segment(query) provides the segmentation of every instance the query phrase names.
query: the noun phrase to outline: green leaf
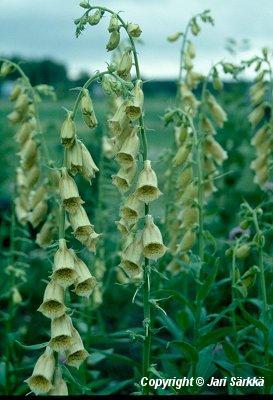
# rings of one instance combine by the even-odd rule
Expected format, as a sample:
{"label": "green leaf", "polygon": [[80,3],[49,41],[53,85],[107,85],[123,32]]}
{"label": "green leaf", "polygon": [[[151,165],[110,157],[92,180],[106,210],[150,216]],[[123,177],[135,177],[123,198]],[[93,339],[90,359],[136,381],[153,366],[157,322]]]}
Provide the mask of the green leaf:
{"label": "green leaf", "polygon": [[256,318],[252,317],[251,314],[250,314],[245,310],[241,304],[239,306],[243,316],[250,324],[254,325],[257,329],[261,331],[266,335],[270,334],[269,333],[269,330],[267,326],[262,322]]}
{"label": "green leaf", "polygon": [[130,384],[133,384],[133,380],[132,379],[128,379],[130,380],[127,380],[119,382],[115,381],[111,381],[109,385],[104,389],[98,392],[99,395],[110,395],[118,392],[122,389]]}
{"label": "green leaf", "polygon": [[226,336],[233,333],[233,328],[231,327],[222,327],[224,328],[219,328],[204,335],[198,338],[198,346],[199,348],[203,348],[211,344],[216,344],[220,342]]}
{"label": "green leaf", "polygon": [[197,301],[202,302],[207,296],[216,278],[217,272],[218,271],[219,259],[217,259],[214,264],[213,268],[207,276],[205,282],[204,280],[203,285],[200,286],[197,295]]}
{"label": "green leaf", "polygon": [[90,349],[92,350],[103,355],[108,359],[117,363],[118,364],[124,364],[129,365],[133,367],[138,365],[138,363],[134,360],[126,356],[120,354],[114,353],[110,353],[108,349],[108,351],[106,350]]}
{"label": "green leaf", "polygon": [[198,353],[195,348],[195,347],[188,343],[184,341],[173,341],[168,344],[170,345],[174,345],[180,348],[185,355],[187,359],[193,363],[197,363],[199,358]]}
{"label": "green leaf", "polygon": [[26,345],[17,340],[15,340],[15,344],[16,342],[20,347],[25,349],[28,350],[39,350],[46,347],[47,345],[48,347],[49,342],[46,342],[33,345]]}
{"label": "green leaf", "polygon": [[63,375],[72,383],[73,383],[85,392],[89,391],[89,392],[91,391],[90,387],[88,387],[79,382],[71,373],[70,371],[65,365],[61,365],[61,367],[63,371]]}
{"label": "green leaf", "polygon": [[225,353],[225,354],[229,360],[233,363],[238,363],[239,361],[238,351],[237,350],[228,338],[225,338],[224,342],[223,343],[223,349]]}

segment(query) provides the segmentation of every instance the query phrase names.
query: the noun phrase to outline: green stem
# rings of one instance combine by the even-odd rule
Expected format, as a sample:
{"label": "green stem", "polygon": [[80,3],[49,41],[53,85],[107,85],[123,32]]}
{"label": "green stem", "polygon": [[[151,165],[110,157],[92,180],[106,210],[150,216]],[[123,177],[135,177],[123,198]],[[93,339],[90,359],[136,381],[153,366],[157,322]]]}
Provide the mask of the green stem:
{"label": "green stem", "polygon": [[[268,320],[268,307],[266,287],[265,276],[264,264],[263,255],[263,245],[259,242],[258,249],[258,259],[260,282],[261,291],[262,297],[262,306],[263,306],[261,314],[261,319],[265,322],[269,321]],[[264,336],[264,349],[265,365],[268,365],[269,361],[269,337],[267,333],[265,333]],[[260,229],[256,210],[253,210],[253,220],[256,232],[256,235],[260,238],[262,234],[261,230]]]}
{"label": "green stem", "polygon": [[[236,280],[236,250],[237,246],[234,247],[232,254],[232,261],[231,282],[231,291],[232,303],[234,306],[234,304],[236,300],[235,286]],[[237,334],[236,317],[236,313],[235,308],[232,308],[231,315],[232,322],[233,336],[234,345],[236,353],[238,354],[238,347]],[[234,376],[237,376],[237,368],[235,364],[234,369]],[[236,394],[237,390],[235,385],[232,394]]]}

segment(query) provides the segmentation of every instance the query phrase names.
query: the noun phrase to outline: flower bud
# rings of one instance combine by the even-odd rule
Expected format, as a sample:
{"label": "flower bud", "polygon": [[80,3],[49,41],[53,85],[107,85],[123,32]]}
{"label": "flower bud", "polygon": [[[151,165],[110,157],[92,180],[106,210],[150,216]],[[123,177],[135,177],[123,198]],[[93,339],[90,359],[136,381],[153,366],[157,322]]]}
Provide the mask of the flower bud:
{"label": "flower bud", "polygon": [[13,287],[12,290],[12,300],[13,304],[20,304],[22,301],[22,297],[18,289],[16,288],[18,287]]}
{"label": "flower bud", "polygon": [[189,58],[195,58],[196,54],[194,44],[192,42],[188,42],[187,48],[186,52],[187,50],[187,54],[191,57]]}
{"label": "flower bud", "polygon": [[134,162],[131,166],[126,168],[122,166],[117,173],[118,174],[112,176],[112,183],[118,188],[121,193],[124,193],[128,191],[136,173],[136,163]]}
{"label": "flower bud", "polygon": [[121,209],[121,215],[124,220],[129,222],[130,223],[135,223],[139,219],[142,214],[142,210],[143,206],[142,202],[137,198],[135,194],[131,194],[128,198],[125,203]]}
{"label": "flower bud", "polygon": [[130,120],[134,120],[140,118],[142,113],[144,98],[143,92],[141,87],[143,83],[139,80],[138,80],[135,85],[132,95],[133,95],[133,100],[131,100],[127,106],[125,111],[127,116]]}
{"label": "flower bud", "polygon": [[174,131],[175,140],[178,148],[188,137],[189,135],[189,128],[185,126],[181,125],[183,126],[175,126]]}
{"label": "flower bud", "polygon": [[138,181],[136,187],[135,196],[140,200],[146,203],[149,203],[155,200],[162,194],[158,188],[158,185],[156,173],[154,171],[151,166],[151,161],[149,160],[145,160],[143,169],[140,173],[138,179]]}
{"label": "flower bud", "polygon": [[120,150],[117,154],[116,158],[120,165],[126,167],[132,166],[134,164],[136,156],[138,155],[139,151],[140,141],[138,135],[139,128],[137,125],[132,131],[130,135],[124,142]]}
{"label": "flower bud", "polygon": [[62,202],[62,206],[69,212],[74,212],[76,208],[80,205],[84,203],[84,202],[79,195],[78,189],[76,184],[74,180],[68,173],[66,168],[62,168],[61,172],[60,185],[59,187],[60,191],[60,197]]}
{"label": "flower bud", "polygon": [[120,34],[119,30],[116,30],[111,33],[111,34],[108,42],[106,46],[107,51],[111,51],[115,49],[119,44],[120,40]]}
{"label": "flower bud", "polygon": [[61,368],[59,367],[57,367],[55,371],[54,378],[53,386],[52,388],[48,393],[49,396],[67,396],[68,394],[68,390],[66,382],[63,380],[62,375]]}
{"label": "flower bud", "polygon": [[259,128],[259,129],[256,133],[254,137],[253,137],[251,141],[251,145],[258,147],[262,145],[264,142],[268,140],[269,136],[269,126],[266,124]]}
{"label": "flower bud", "polygon": [[72,114],[71,112],[67,112],[67,116],[65,120],[62,125],[61,132],[61,142],[63,146],[67,148],[71,148],[73,145],[75,141],[75,139],[76,129],[75,124],[72,118]]}
{"label": "flower bud", "polygon": [[52,277],[58,284],[65,288],[73,284],[76,278],[76,273],[74,265],[74,255],[71,250],[67,248],[65,239],[59,239],[59,248],[55,254],[54,259],[54,265]]}
{"label": "flower bud", "polygon": [[77,277],[75,283],[75,287],[74,292],[79,296],[85,297],[89,297],[97,283],[95,277],[92,276],[86,264],[76,256],[75,257],[75,269],[77,273]]}
{"label": "flower bud", "polygon": [[31,138],[30,138],[28,139],[27,139],[19,153],[21,159],[21,163],[24,168],[27,169],[28,169],[33,166],[33,165],[36,161],[37,157],[37,145],[35,141]]}
{"label": "flower bud", "polygon": [[6,78],[5,77],[8,75],[13,71],[13,67],[11,63],[7,61],[8,62],[3,62],[0,69],[0,77]]}
{"label": "flower bud", "polygon": [[142,270],[141,263],[142,265],[143,251],[142,236],[141,231],[138,231],[131,243],[126,247],[122,254],[121,259],[121,265],[124,270],[130,278],[133,278],[137,276],[141,273]]}
{"label": "flower bud", "polygon": [[133,64],[132,57],[132,53],[131,49],[127,49],[122,55],[118,66],[117,73],[120,77],[126,78],[128,74],[129,74],[132,67],[132,62]]}
{"label": "flower bud", "polygon": [[167,39],[170,42],[176,42],[183,34],[180,32],[175,32],[175,33],[168,36]]}
{"label": "flower bud", "polygon": [[88,352],[84,349],[83,343],[80,336],[78,332],[74,327],[72,330],[72,336],[73,342],[71,346],[67,349],[65,353],[66,355],[66,364],[70,366],[76,367],[78,369],[84,360],[89,356]]}
{"label": "flower bud", "polygon": [[66,307],[64,303],[64,288],[57,283],[53,280],[47,284],[43,298],[43,302],[38,309],[45,317],[52,319],[61,317],[66,311]]}
{"label": "flower bud", "polygon": [[216,132],[210,120],[210,119],[205,116],[202,116],[201,123],[201,127],[202,131],[206,134],[215,135],[216,133]]}
{"label": "flower bud", "polygon": [[73,343],[72,332],[73,327],[71,321],[70,317],[65,314],[60,317],[52,320],[51,321],[51,338],[49,344],[49,345],[54,351],[59,352],[64,351],[69,348],[72,344]]}
{"label": "flower bud", "polygon": [[242,259],[246,258],[249,254],[250,250],[250,245],[246,243],[245,243],[236,248],[235,253],[236,258],[241,259]]}
{"label": "flower bud", "polygon": [[110,20],[108,28],[108,30],[110,33],[119,29],[119,22],[118,18],[116,14],[112,14]]}
{"label": "flower bud", "polygon": [[10,94],[9,99],[9,100],[13,102],[13,101],[17,100],[17,99],[21,93],[22,91],[22,89],[20,85],[16,84],[13,88]]}
{"label": "flower bud", "polygon": [[88,19],[88,23],[92,26],[97,25],[100,21],[103,15],[104,14],[100,11],[102,10],[96,10],[93,14],[89,15]]}
{"label": "flower bud", "polygon": [[80,7],[87,9],[91,8],[90,7],[89,2],[88,0],[82,0],[79,5],[80,5]]}
{"label": "flower bud", "polygon": [[85,122],[87,126],[91,129],[96,128],[98,124],[98,123],[94,110],[91,98],[87,89],[83,89],[83,92],[81,100],[81,104],[82,114]]}
{"label": "flower bud", "polygon": [[31,377],[25,381],[33,392],[37,395],[47,393],[52,387],[52,380],[54,372],[55,364],[55,360],[53,351],[50,347],[46,347],[46,349],[42,355],[38,359],[34,367]]}
{"label": "flower bud", "polygon": [[154,224],[152,215],[147,215],[145,221],[145,225],[142,236],[143,244],[143,253],[145,257],[149,259],[156,260],[160,258],[165,254],[166,250],[167,249],[163,243],[161,233],[158,227]]}
{"label": "flower bud", "polygon": [[127,30],[128,34],[132,37],[137,38],[141,35],[142,31],[139,25],[137,24],[132,23],[128,23],[127,26]]}

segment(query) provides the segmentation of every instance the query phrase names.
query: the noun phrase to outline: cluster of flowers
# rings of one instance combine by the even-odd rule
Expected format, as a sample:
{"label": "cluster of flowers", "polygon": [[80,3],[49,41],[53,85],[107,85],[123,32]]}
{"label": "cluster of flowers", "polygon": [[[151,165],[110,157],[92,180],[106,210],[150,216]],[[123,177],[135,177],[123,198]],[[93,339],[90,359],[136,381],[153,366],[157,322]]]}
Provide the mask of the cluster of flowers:
{"label": "cluster of flowers", "polygon": [[263,49],[263,57],[256,57],[250,61],[250,65],[254,63],[257,74],[255,81],[250,90],[251,102],[254,108],[249,116],[249,121],[254,129],[258,128],[251,142],[255,149],[256,153],[256,157],[251,164],[251,167],[255,174],[254,182],[263,188],[268,182],[270,177],[271,159],[273,139],[272,120],[272,102],[267,102],[266,98],[268,90],[270,91],[269,97],[272,98],[270,78],[271,68],[268,58],[268,53],[267,49]]}
{"label": "cluster of flowers", "polygon": [[[37,113],[35,99],[40,99],[39,94],[47,91],[47,85],[39,85],[33,89],[29,82],[21,77],[16,80],[10,96],[10,101],[14,103],[14,109],[8,116],[8,120],[13,124],[20,125],[15,135],[15,140],[19,146],[19,153],[20,162],[16,172],[16,186],[15,209],[16,215],[19,222],[24,225],[29,221],[34,228],[40,227],[36,239],[36,243],[41,246],[46,246],[52,241],[55,229],[54,216],[52,212],[47,218],[48,212],[48,198],[50,193],[54,192],[58,183],[58,176],[51,171],[47,176],[43,176],[41,167],[42,157],[40,146],[38,121],[36,117]],[[10,62],[4,62],[1,67],[1,76],[4,77],[13,72],[15,67]],[[42,226],[39,225],[43,222]]]}

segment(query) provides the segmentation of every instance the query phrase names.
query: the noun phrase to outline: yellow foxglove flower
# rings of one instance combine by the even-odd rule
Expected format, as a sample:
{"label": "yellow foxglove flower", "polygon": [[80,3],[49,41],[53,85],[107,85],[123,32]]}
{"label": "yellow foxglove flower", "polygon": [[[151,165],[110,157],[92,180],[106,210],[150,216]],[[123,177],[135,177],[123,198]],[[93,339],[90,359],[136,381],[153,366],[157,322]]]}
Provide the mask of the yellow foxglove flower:
{"label": "yellow foxglove flower", "polygon": [[73,175],[75,175],[83,169],[83,160],[81,142],[77,139],[74,144],[71,148],[67,149],[67,164],[69,172]]}
{"label": "yellow foxglove flower", "polygon": [[131,133],[124,142],[116,157],[118,162],[122,166],[130,166],[134,164],[136,156],[138,155],[139,151],[140,142],[138,134],[139,128],[137,125],[132,131]]}
{"label": "yellow foxglove flower", "polygon": [[190,229],[186,231],[178,248],[178,251],[185,252],[189,251],[194,245],[196,241],[196,232],[191,229]]}
{"label": "yellow foxglove flower", "polygon": [[158,227],[154,224],[152,215],[147,215],[145,219],[145,225],[142,236],[143,244],[143,253],[145,257],[154,260],[156,260],[160,258],[165,254],[166,250],[167,249],[163,243],[161,233]]}
{"label": "yellow foxglove flower", "polygon": [[142,89],[142,83],[139,79],[136,83],[132,92],[132,99],[129,103],[126,108],[126,114],[130,120],[134,120],[139,119],[142,113],[144,99],[144,95]]}
{"label": "yellow foxglove flower", "polygon": [[64,303],[64,288],[57,283],[53,280],[47,284],[43,298],[43,302],[38,309],[45,317],[52,319],[60,317],[66,312],[66,307]]}
{"label": "yellow foxglove flower", "polygon": [[68,394],[68,390],[66,382],[63,380],[62,375],[61,368],[59,367],[57,367],[55,371],[54,376],[53,386],[51,390],[48,393],[49,396],[67,396]]}
{"label": "yellow foxglove flower", "polygon": [[221,128],[226,120],[227,120],[227,116],[225,112],[222,108],[217,102],[214,96],[210,94],[209,94],[207,98],[207,103],[212,116],[213,116],[214,119],[216,124]]}
{"label": "yellow foxglove flower", "polygon": [[62,168],[61,173],[61,177],[59,182],[60,196],[62,202],[62,206],[69,212],[73,213],[78,206],[84,203],[79,194],[77,186],[73,178],[69,175],[67,170],[66,168]]}
{"label": "yellow foxglove flower", "polygon": [[141,273],[142,269],[141,265],[142,263],[143,255],[143,251],[142,236],[141,231],[138,231],[135,236],[135,237],[130,244],[126,247],[122,253],[121,258],[121,265],[123,269],[131,279],[137,276]]}
{"label": "yellow foxglove flower", "polygon": [[210,119],[205,116],[202,116],[201,123],[201,128],[204,133],[207,134],[215,135],[216,133],[216,131],[213,126],[210,120]]}
{"label": "yellow foxglove flower", "polygon": [[48,205],[46,201],[42,200],[35,206],[35,207],[31,213],[30,212],[29,220],[33,227],[35,228],[42,222],[46,215],[48,210]]}
{"label": "yellow foxglove flower", "polygon": [[258,147],[264,143],[264,142],[268,140],[270,132],[269,130],[269,126],[266,124],[259,128],[259,129],[256,133],[254,137],[252,138],[251,143],[254,146]]}
{"label": "yellow foxglove flower", "polygon": [[29,190],[38,182],[40,175],[40,170],[38,166],[34,164],[27,172],[26,177],[26,186]]}
{"label": "yellow foxglove flower", "polygon": [[121,193],[124,193],[128,191],[136,173],[136,163],[134,162],[131,166],[126,168],[122,166],[117,173],[117,174],[112,176],[112,181],[114,185],[118,188]]}
{"label": "yellow foxglove flower", "polygon": [[12,300],[13,304],[20,304],[22,301],[23,300],[21,295],[18,289],[16,288],[18,287],[13,287],[12,290]]}
{"label": "yellow foxglove flower", "polygon": [[129,74],[132,67],[133,60],[132,59],[132,53],[131,49],[129,49],[122,53],[122,55],[120,61],[118,65],[117,74],[121,77],[126,78],[128,74]]}
{"label": "yellow foxglove flower", "polygon": [[180,226],[186,230],[193,226],[194,224],[198,223],[199,215],[197,207],[191,206],[187,206],[187,207],[183,209],[181,218],[182,220],[182,226]]}
{"label": "yellow foxglove flower", "polygon": [[143,210],[143,205],[141,201],[137,198],[135,194],[131,194],[127,199],[124,205],[122,206],[121,211],[121,215],[124,220],[129,222],[130,223],[134,223],[139,219],[142,214]]}
{"label": "yellow foxglove flower", "polygon": [[226,151],[222,148],[222,146],[211,137],[207,137],[204,144],[204,150],[206,155],[211,155],[216,163],[220,165],[228,158],[227,155]]}
{"label": "yellow foxglove flower", "polygon": [[31,138],[29,138],[24,144],[20,152],[19,153],[21,160],[21,162],[25,169],[26,168],[30,168],[34,163],[36,159],[37,155],[37,145],[35,141]]}
{"label": "yellow foxglove flower", "polygon": [[116,221],[116,224],[118,229],[120,233],[124,235],[128,235],[133,227],[134,227],[134,223],[128,221],[123,218],[122,218],[118,221]]}
{"label": "yellow foxglove flower", "polygon": [[74,236],[78,239],[79,238],[90,235],[93,231],[93,226],[90,222],[86,212],[84,208],[81,205],[77,207],[73,213],[74,214],[70,214],[70,221],[73,231]]}
{"label": "yellow foxglove flower", "polygon": [[248,119],[252,126],[254,127],[260,123],[263,118],[265,114],[265,108],[263,103],[258,106],[249,114]]}
{"label": "yellow foxglove flower", "polygon": [[177,188],[183,190],[184,190],[186,186],[187,186],[192,182],[193,178],[193,171],[192,166],[189,166],[181,172],[177,180]]}
{"label": "yellow foxglove flower", "polygon": [[47,347],[43,354],[39,357],[34,367],[33,373],[30,378],[25,381],[33,392],[37,395],[47,393],[52,387],[52,380],[54,372],[55,366],[55,360],[53,352],[51,348]]}
{"label": "yellow foxglove flower", "polygon": [[66,353],[66,361],[67,365],[79,368],[82,363],[89,356],[88,352],[84,349],[83,343],[80,336],[78,332],[74,327],[72,330],[72,336],[73,340],[72,345],[68,347],[65,353]]}
{"label": "yellow foxglove flower", "polygon": [[172,161],[173,166],[176,167],[177,167],[184,164],[188,159],[191,152],[191,147],[192,149],[191,143],[187,141],[187,142],[180,147],[177,152],[175,156]]}
{"label": "yellow foxglove flower", "polygon": [[16,132],[15,137],[16,142],[20,143],[21,146],[29,139],[32,132],[33,132],[33,128],[30,122],[24,122],[20,127],[18,131]]}
{"label": "yellow foxglove flower", "polygon": [[30,204],[30,208],[33,209],[43,200],[46,200],[47,196],[47,193],[48,189],[45,183],[44,183],[35,190],[32,190],[30,193],[29,198]]}
{"label": "yellow foxglove flower", "polygon": [[76,256],[75,257],[75,269],[77,273],[77,277],[75,283],[75,290],[74,290],[77,295],[85,297],[89,297],[97,283],[95,277],[91,275],[91,274],[86,264]]}
{"label": "yellow foxglove flower", "polygon": [[16,216],[19,222],[23,225],[24,225],[27,223],[28,219],[28,215],[29,215],[27,206],[21,197],[17,197],[15,200],[15,210]]}
{"label": "yellow foxglove flower", "polygon": [[187,139],[189,135],[189,131],[188,127],[182,126],[175,126],[174,131],[175,140],[177,147],[181,147],[179,146]]}
{"label": "yellow foxglove flower", "polygon": [[51,338],[49,342],[49,346],[55,351],[57,352],[61,352],[67,350],[73,343],[72,331],[73,327],[70,317],[65,314],[60,317],[51,320]]}
{"label": "yellow foxglove flower", "polygon": [[27,110],[29,103],[29,98],[25,93],[21,93],[18,97],[15,103],[15,110],[19,112],[19,113],[23,113]]}
{"label": "yellow foxglove flower", "polygon": [[71,250],[67,248],[65,239],[59,239],[59,248],[54,256],[54,267],[52,277],[58,284],[65,288],[73,284],[76,278],[77,273],[76,273],[74,265],[74,255]]}
{"label": "yellow foxglove flower", "polygon": [[82,166],[82,173],[83,177],[89,181],[92,179],[99,170],[94,161],[90,153],[86,147],[82,142],[80,142],[82,153],[82,161],[83,165]]}
{"label": "yellow foxglove flower", "polygon": [[90,251],[94,253],[96,253],[96,250],[99,239],[101,236],[101,234],[99,234],[94,231],[89,235],[87,236],[79,236],[77,239]]}
{"label": "yellow foxglove flower", "polygon": [[90,15],[88,19],[88,23],[92,26],[93,26],[97,25],[100,21],[103,15],[104,14],[100,11],[102,10],[96,10],[95,12]]}
{"label": "yellow foxglove flower", "polygon": [[76,129],[75,124],[72,118],[72,113],[70,112],[68,112],[65,120],[62,125],[61,132],[61,143],[67,148],[71,148],[73,145],[75,141]]}
{"label": "yellow foxglove flower", "polygon": [[22,120],[23,116],[23,115],[16,110],[12,111],[12,112],[8,114],[7,118],[10,123],[14,124],[18,123]]}
{"label": "yellow foxglove flower", "polygon": [[151,161],[149,160],[145,160],[143,169],[140,173],[139,175],[135,193],[135,196],[140,200],[146,203],[149,203],[155,200],[162,194],[158,188],[158,183],[156,174],[152,168],[151,165]]}
{"label": "yellow foxglove flower", "polygon": [[126,114],[126,109],[128,102],[127,100],[124,100],[119,106],[117,110],[111,119],[108,121],[111,132],[115,135],[120,135],[129,122],[129,120]]}
{"label": "yellow foxglove flower", "polygon": [[56,228],[56,224],[52,221],[53,220],[47,219],[45,223],[43,225],[39,233],[37,234],[35,242],[41,247],[46,247],[50,245],[52,243],[54,235],[54,232]]}

